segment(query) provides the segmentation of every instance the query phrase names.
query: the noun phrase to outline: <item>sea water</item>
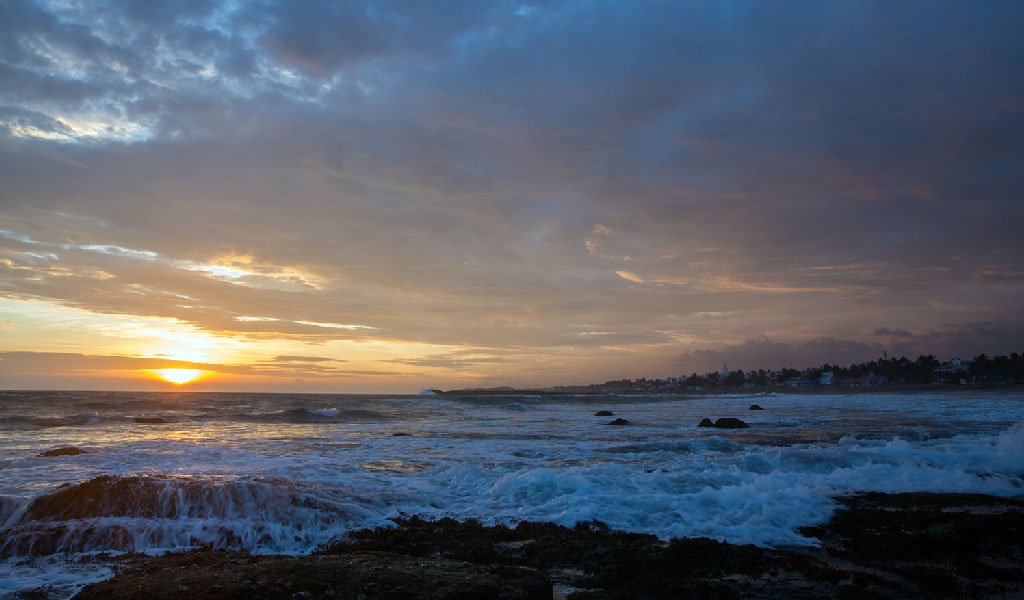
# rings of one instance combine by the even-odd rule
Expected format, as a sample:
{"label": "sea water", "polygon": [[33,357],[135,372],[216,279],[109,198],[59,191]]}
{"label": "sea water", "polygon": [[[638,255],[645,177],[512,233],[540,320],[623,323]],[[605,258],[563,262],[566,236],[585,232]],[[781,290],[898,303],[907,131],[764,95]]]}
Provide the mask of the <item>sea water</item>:
{"label": "sea water", "polygon": [[[489,524],[534,520],[565,524],[596,520],[616,529],[649,533],[665,538],[696,536],[768,546],[817,544],[797,528],[826,522],[836,509],[835,496],[859,492],[974,492],[1011,496],[1024,495],[1024,392],[971,391],[934,393],[582,396],[351,396],[189,393],[0,392],[0,594],[47,585],[56,595],[70,595],[83,585],[113,574],[107,561],[82,559],[103,552],[158,552],[204,546],[268,553],[304,553],[359,528],[391,525],[400,515],[475,518]],[[725,431],[696,427],[703,417],[739,417],[751,427]],[[85,454],[45,458],[38,454],[68,445],[83,449]],[[608,425],[613,418],[627,418],[629,426]],[[596,417],[596,410],[613,410],[615,417]],[[747,410],[753,402],[764,411]]]}

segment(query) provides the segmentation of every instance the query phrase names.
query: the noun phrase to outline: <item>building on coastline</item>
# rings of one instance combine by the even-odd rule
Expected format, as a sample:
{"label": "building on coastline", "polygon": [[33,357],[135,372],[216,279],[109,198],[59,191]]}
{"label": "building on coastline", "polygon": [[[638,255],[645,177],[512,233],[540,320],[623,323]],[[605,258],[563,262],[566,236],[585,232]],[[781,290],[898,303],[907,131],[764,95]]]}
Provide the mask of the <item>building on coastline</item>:
{"label": "building on coastline", "polygon": [[835,381],[835,377],[834,372],[830,371],[826,371],[821,373],[819,380],[819,385],[832,385]]}
{"label": "building on coastline", "polygon": [[963,361],[958,355],[954,355],[950,361],[944,362],[933,371],[936,373],[950,375],[969,371],[970,367],[972,361]]}
{"label": "building on coastline", "polygon": [[883,385],[888,383],[888,379],[883,375],[878,375],[873,372],[869,372],[866,376],[860,378],[856,378],[851,381],[850,387],[870,387]]}

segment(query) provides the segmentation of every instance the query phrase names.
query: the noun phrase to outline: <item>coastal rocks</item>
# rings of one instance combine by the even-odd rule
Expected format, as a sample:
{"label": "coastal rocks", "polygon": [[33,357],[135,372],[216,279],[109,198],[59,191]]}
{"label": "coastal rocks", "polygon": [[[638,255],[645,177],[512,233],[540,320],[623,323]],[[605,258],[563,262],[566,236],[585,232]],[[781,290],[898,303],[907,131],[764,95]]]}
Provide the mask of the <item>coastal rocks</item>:
{"label": "coastal rocks", "polygon": [[87,586],[75,598],[82,600],[117,598],[134,598],[152,600],[179,598],[181,588],[207,590],[203,597],[220,599],[251,598],[282,600],[322,598],[355,599],[359,598],[408,599],[458,598],[467,599],[501,598],[523,600],[549,600],[552,596],[552,584],[534,569],[501,565],[480,565],[434,557],[407,556],[383,552],[356,552],[340,555],[309,557],[275,556],[251,556],[225,552],[199,551],[186,553],[173,553],[147,561],[122,572],[112,579]]}
{"label": "coastal rocks", "polygon": [[406,437],[411,435],[410,433],[406,432],[394,432],[393,434],[392,432],[392,437]]}
{"label": "coastal rocks", "polygon": [[155,417],[134,417],[134,422],[142,424],[165,424],[169,422],[163,418]]}
{"label": "coastal rocks", "polygon": [[765,410],[760,405],[756,404],[752,404],[748,409],[749,410]]}
{"label": "coastal rocks", "polygon": [[50,457],[73,456],[87,453],[88,452],[76,447],[71,446],[67,447],[63,447],[43,452],[37,455],[39,457]]}
{"label": "coastal rocks", "polygon": [[594,416],[606,417],[609,416],[614,416],[615,413],[611,411],[607,410],[601,410],[595,413],[594,412]]}
{"label": "coastal rocks", "polygon": [[676,538],[665,542],[652,535],[614,531],[599,522],[581,522],[571,529],[551,523],[523,522],[514,527],[445,518],[431,522],[417,517],[395,519],[395,526],[358,530],[308,556],[258,556],[241,553],[202,551],[153,557],[126,557],[125,568],[112,579],[86,587],[77,598],[88,600],[107,598],[170,599],[188,590],[191,596],[223,600],[247,598],[289,599],[318,598],[381,600],[440,598],[549,599],[555,590],[575,590],[571,597],[589,600],[708,598],[821,599],[881,598],[1013,598],[1024,592],[1024,500],[972,494],[866,494],[836,499],[843,507],[826,523],[800,531],[819,540],[822,548],[769,548],[726,543],[704,538]]}
{"label": "coastal rocks", "polygon": [[608,422],[607,425],[620,426],[631,425],[631,422],[625,419],[621,418],[617,418],[612,421]]}
{"label": "coastal rocks", "polygon": [[736,418],[724,417],[725,418],[720,418],[713,422],[708,418],[704,418],[698,425],[698,427],[709,427],[723,429],[740,429],[749,427],[749,425],[741,420]]}

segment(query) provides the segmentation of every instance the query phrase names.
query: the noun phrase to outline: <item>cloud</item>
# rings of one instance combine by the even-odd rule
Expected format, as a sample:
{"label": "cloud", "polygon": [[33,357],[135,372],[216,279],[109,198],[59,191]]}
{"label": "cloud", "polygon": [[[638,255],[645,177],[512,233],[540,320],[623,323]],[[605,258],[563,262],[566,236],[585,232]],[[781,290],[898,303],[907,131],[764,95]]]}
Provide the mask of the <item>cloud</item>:
{"label": "cloud", "polygon": [[678,360],[684,372],[705,372],[719,369],[724,362],[732,369],[742,369],[747,370],[793,368],[799,369],[828,363],[844,365],[866,362],[881,356],[881,347],[850,340],[839,340],[831,338],[821,338],[802,342],[786,343],[766,339],[754,340],[723,348],[692,350],[681,355]]}
{"label": "cloud", "polygon": [[[521,376],[551,383],[628,369],[671,369],[684,348],[730,349],[761,338],[800,346],[810,339],[848,340],[859,346],[821,346],[842,359],[885,341],[890,352],[1005,344],[1024,324],[1018,301],[1024,295],[1023,176],[1024,90],[1020,8],[1005,3],[974,6],[843,2],[702,3],[553,1],[522,7],[504,2],[258,2],[39,3],[15,0],[0,9],[0,295],[93,313],[173,319],[213,335],[239,340],[407,344],[409,360],[475,377]],[[4,347],[47,348],[54,340],[10,326],[0,339]],[[485,352],[514,352],[514,363],[484,362]],[[473,348],[478,357],[448,357],[446,348]]]}
{"label": "cloud", "polygon": [[271,362],[286,363],[308,363],[331,362],[346,362],[346,361],[328,357],[307,356],[287,355],[279,355],[274,357]]}
{"label": "cloud", "polygon": [[912,337],[912,333],[906,330],[897,328],[879,327],[872,332],[874,336],[887,337],[892,337],[901,338]]}
{"label": "cloud", "polygon": [[131,356],[105,355],[92,355],[76,353],[9,351],[0,353],[0,373],[6,380],[28,375],[58,373],[63,376],[72,375],[106,375],[112,372],[134,372],[140,374],[147,371],[169,368],[194,369],[223,374],[280,378],[302,377],[341,378],[369,376],[403,376],[401,372],[344,369],[322,364],[326,362],[343,363],[347,361],[330,358],[311,360],[282,360],[278,357],[270,361],[247,364],[226,364]]}
{"label": "cloud", "polygon": [[923,354],[933,354],[944,359],[955,355],[970,357],[984,352],[993,355],[1020,352],[1023,329],[1001,327],[988,322],[961,324],[948,324],[928,333],[917,335],[905,331],[876,328],[874,335],[891,338],[886,346],[876,342],[865,342],[824,337],[797,342],[778,342],[767,339],[752,340],[722,348],[689,350],[678,357],[679,364],[686,370],[701,372],[716,369],[726,362],[731,368],[754,369],[804,368],[828,364],[848,365],[874,360],[886,352],[891,356],[905,356],[914,359]]}

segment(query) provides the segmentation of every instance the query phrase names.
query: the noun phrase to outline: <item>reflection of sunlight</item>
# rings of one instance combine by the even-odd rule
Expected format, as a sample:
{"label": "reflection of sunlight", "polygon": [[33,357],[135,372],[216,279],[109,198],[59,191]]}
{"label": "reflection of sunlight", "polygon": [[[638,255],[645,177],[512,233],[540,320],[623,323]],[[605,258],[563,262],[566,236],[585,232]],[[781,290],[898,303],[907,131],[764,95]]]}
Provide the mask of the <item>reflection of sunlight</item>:
{"label": "reflection of sunlight", "polygon": [[194,369],[166,368],[164,369],[156,369],[150,370],[151,373],[163,380],[178,385],[182,385],[197,380],[211,373],[209,371]]}

